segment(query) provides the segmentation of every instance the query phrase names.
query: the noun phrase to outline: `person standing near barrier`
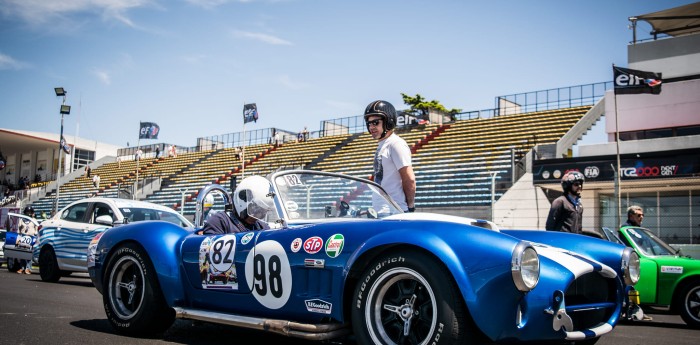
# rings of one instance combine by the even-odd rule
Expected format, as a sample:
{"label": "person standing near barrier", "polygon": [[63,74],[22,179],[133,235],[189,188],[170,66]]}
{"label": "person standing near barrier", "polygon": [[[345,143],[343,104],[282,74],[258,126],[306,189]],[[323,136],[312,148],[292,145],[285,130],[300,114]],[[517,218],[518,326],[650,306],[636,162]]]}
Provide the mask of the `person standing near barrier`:
{"label": "person standing near barrier", "polygon": [[[30,236],[36,236],[37,232],[36,226],[30,219],[20,218],[18,226],[18,233],[23,235]],[[20,263],[20,269],[16,273],[20,274],[24,273],[27,274],[31,274],[32,263],[32,259],[26,260],[21,258]],[[34,210],[32,206],[28,206],[23,209],[23,214],[28,217],[35,218],[35,214]]]}
{"label": "person standing near barrier", "polygon": [[584,181],[584,175],[577,171],[570,171],[563,176],[561,182],[564,194],[553,201],[548,216],[545,226],[546,230],[568,232],[581,234],[583,232],[582,227],[583,206],[580,200],[580,196]]}
{"label": "person standing near barrier", "polygon": [[641,227],[643,220],[644,216],[644,212],[641,206],[633,205],[627,208],[627,221],[622,226],[634,226]]}
{"label": "person standing near barrier", "polygon": [[[395,109],[391,103],[382,100],[378,100],[369,104],[365,109],[364,118],[367,128],[373,139],[378,140],[378,145],[374,155],[373,172],[374,181],[383,187],[387,193],[400,207],[405,212],[415,212],[416,181],[411,159],[411,151],[407,143],[394,132],[396,125],[397,117]],[[380,214],[382,210],[377,210]]]}

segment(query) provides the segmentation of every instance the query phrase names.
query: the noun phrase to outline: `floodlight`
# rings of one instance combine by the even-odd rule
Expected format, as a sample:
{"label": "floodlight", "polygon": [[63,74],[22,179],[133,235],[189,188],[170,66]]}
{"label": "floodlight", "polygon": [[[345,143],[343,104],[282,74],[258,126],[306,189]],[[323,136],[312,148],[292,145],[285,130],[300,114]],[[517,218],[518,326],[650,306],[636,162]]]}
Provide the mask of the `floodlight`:
{"label": "floodlight", "polygon": [[54,88],[56,96],[66,96],[66,92],[63,87],[58,87]]}
{"label": "floodlight", "polygon": [[71,106],[67,105],[61,105],[60,112],[62,114],[70,114],[70,112]]}

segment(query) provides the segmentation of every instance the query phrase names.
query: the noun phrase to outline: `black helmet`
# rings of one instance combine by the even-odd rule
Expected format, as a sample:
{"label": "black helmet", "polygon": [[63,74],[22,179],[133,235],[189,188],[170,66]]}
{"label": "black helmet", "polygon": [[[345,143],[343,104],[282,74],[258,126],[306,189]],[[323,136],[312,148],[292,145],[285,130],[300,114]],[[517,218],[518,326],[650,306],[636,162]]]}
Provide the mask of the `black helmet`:
{"label": "black helmet", "polygon": [[[393,105],[386,101],[381,100],[377,100],[369,104],[366,108],[364,115],[365,122],[369,116],[379,116],[383,118],[384,126],[384,132],[382,138],[386,133],[386,131],[392,130],[396,127],[397,117],[396,111]],[[369,132],[369,125],[367,125],[368,130]]]}
{"label": "black helmet", "polygon": [[33,215],[35,212],[32,206],[26,206],[23,211],[23,214],[26,215]]}
{"label": "black helmet", "polygon": [[576,182],[580,182],[581,186],[583,186],[584,180],[584,175],[581,173],[577,171],[570,171],[563,175],[561,182],[562,186],[562,187],[565,192],[571,190],[572,185]]}

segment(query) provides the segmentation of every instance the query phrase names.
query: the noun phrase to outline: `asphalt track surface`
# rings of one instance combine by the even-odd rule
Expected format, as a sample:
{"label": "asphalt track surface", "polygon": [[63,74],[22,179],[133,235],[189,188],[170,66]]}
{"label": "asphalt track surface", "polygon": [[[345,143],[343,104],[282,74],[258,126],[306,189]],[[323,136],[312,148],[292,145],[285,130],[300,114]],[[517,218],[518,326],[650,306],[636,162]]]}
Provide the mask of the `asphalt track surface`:
{"label": "asphalt track surface", "polygon": [[[116,334],[106,319],[101,297],[85,273],[63,278],[57,283],[43,283],[38,274],[24,275],[10,273],[4,264],[0,270],[0,344],[94,344],[98,345],[139,344],[225,344],[248,345],[274,344],[307,345],[330,344],[290,338],[278,335],[201,322],[178,320],[163,334],[154,338],[133,338]],[[663,309],[651,310],[652,321],[619,324],[611,333],[604,336],[596,344],[605,345],[696,345],[700,343],[700,330],[688,329],[679,316],[666,314]],[[332,344],[356,345],[352,339],[331,343]]]}

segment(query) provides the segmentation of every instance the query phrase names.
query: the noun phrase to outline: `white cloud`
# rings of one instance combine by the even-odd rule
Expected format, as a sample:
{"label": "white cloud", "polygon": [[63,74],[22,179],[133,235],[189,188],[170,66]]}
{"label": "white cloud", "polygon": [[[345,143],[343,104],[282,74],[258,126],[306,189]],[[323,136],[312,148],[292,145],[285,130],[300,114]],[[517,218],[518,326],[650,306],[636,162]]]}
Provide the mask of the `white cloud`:
{"label": "white cloud", "polygon": [[92,74],[96,76],[100,82],[101,82],[106,85],[110,85],[111,83],[111,75],[109,71],[96,68],[92,70]]}
{"label": "white cloud", "polygon": [[135,27],[134,23],[127,17],[127,12],[132,9],[150,6],[158,7],[155,0],[80,0],[58,1],[36,0],[5,0],[0,8],[0,14],[6,18],[18,18],[32,26],[41,26],[45,25],[60,26],[71,26],[66,22],[71,22],[71,16],[76,14],[91,13],[101,14],[106,20],[115,20],[131,27]]}
{"label": "white cloud", "polygon": [[237,30],[236,29],[233,33],[234,36],[256,40],[265,43],[275,45],[293,45],[293,43],[291,42],[275,36],[262,33],[249,32]]}
{"label": "white cloud", "polygon": [[10,56],[0,53],[0,70],[18,70],[26,68],[29,66],[27,63],[21,62],[16,60]]}

